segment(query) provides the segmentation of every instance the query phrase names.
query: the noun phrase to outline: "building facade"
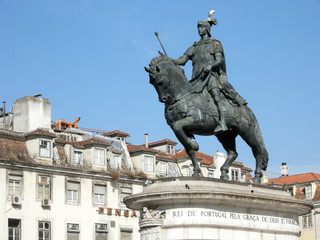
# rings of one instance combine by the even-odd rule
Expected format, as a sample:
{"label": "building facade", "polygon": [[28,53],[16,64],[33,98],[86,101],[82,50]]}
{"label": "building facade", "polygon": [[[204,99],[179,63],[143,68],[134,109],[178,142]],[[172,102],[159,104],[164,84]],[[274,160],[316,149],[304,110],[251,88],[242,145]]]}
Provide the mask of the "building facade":
{"label": "building facade", "polygon": [[314,173],[306,173],[294,175],[289,175],[288,171],[288,167],[286,163],[282,163],[281,168],[281,176],[278,178],[273,178],[269,180],[265,183],[269,185],[279,186],[283,187],[286,191],[290,192],[292,196],[298,199],[310,201],[314,203],[314,208],[311,213],[304,215],[299,217],[299,225],[301,233],[300,240],[320,240],[320,174]]}

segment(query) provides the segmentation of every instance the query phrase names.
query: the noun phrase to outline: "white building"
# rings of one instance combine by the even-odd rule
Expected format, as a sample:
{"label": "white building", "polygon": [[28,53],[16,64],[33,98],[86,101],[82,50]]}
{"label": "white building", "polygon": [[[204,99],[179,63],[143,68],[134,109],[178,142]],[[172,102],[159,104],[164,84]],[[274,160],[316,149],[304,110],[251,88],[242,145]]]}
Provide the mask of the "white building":
{"label": "white building", "polygon": [[301,233],[300,240],[320,240],[320,174],[311,172],[293,175],[289,175],[288,166],[286,163],[282,163],[281,168],[281,176],[277,178],[273,178],[268,180],[265,184],[270,185],[276,186],[280,186],[290,193],[294,197],[298,199],[305,200],[312,202],[315,208],[308,214],[299,217],[299,225]]}
{"label": "white building", "polygon": [[128,171],[132,171],[131,160],[123,140],[100,135],[95,135],[90,132],[68,127],[66,121],[63,130],[55,130],[51,125],[51,103],[45,98],[25,97],[15,101],[12,114],[2,114],[1,122],[5,122],[0,133],[0,196],[0,223],[0,240],[40,239],[39,240],[62,239],[139,239],[138,224],[139,213],[126,208],[122,201],[125,196],[140,192],[145,180],[140,177],[133,177],[117,171],[125,167]]}

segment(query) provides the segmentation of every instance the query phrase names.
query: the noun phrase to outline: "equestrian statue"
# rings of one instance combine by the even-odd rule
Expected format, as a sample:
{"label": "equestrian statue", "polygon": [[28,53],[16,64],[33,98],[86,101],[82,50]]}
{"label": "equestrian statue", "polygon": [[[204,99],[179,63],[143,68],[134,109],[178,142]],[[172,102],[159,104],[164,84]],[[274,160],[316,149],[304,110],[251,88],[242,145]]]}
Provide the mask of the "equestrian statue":
{"label": "equestrian statue", "polygon": [[[248,106],[246,100],[242,98],[227,80],[225,57],[221,42],[212,38],[210,33],[212,25],[216,25],[218,20],[211,18],[215,10],[210,10],[208,18],[204,21],[199,21],[197,25],[200,41],[195,42],[179,59],[172,59],[168,57],[162,45],[157,33],[156,34],[165,53],[153,59],[146,70],[149,74],[150,82],[155,88],[159,97],[159,101],[165,104],[165,117],[168,124],[172,129],[178,139],[184,147],[193,164],[194,170],[193,176],[200,176],[200,168],[194,152],[199,150],[197,142],[192,140],[195,135],[215,135],[220,142],[227,153],[227,159],[220,169],[221,173],[220,179],[229,180],[228,176],[229,168],[238,155],[236,149],[236,138],[239,134],[243,139],[251,148],[256,161],[255,175],[253,179],[253,183],[261,183],[262,171],[267,169],[268,161],[268,153],[266,149],[256,117]],[[184,65],[191,59],[193,68],[192,74],[192,78],[189,82],[179,65]]]}

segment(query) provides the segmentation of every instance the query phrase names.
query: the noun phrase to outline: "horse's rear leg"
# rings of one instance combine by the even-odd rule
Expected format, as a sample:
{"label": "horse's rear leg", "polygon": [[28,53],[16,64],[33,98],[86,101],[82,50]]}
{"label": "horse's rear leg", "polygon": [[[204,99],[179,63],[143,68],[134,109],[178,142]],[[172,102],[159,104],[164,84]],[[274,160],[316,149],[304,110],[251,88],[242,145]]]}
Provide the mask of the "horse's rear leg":
{"label": "horse's rear leg", "polygon": [[187,118],[182,119],[175,122],[171,124],[171,128],[172,128],[176,136],[180,142],[184,147],[193,164],[194,169],[194,172],[192,176],[200,176],[200,169],[195,153],[199,148],[197,142],[193,141],[190,140],[192,139],[186,135],[184,128],[185,128],[192,125],[194,122],[192,118],[191,117],[187,117]]}
{"label": "horse's rear leg", "polygon": [[262,170],[266,170],[268,161],[268,153],[265,147],[264,142],[261,135],[259,127],[256,126],[255,127],[253,123],[250,128],[244,129],[240,129],[242,130],[238,133],[251,148],[256,161],[256,168],[254,173],[255,173],[253,180],[254,183],[261,183],[262,171]]}
{"label": "horse's rear leg", "polygon": [[235,139],[237,135],[236,133],[232,132],[226,132],[216,136],[226,151],[227,153],[227,158],[226,160],[220,169],[221,172],[220,179],[225,180],[229,180],[229,176],[228,175],[229,169],[233,161],[238,157],[238,153],[236,151],[236,143]]}

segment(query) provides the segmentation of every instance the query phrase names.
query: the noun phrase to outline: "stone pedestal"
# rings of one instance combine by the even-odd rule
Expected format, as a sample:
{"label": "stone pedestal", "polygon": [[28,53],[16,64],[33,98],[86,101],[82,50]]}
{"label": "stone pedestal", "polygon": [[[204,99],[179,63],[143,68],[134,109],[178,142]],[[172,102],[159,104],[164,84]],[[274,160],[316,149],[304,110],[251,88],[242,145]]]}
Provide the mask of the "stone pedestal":
{"label": "stone pedestal", "polygon": [[157,181],[145,187],[142,193],[125,198],[126,205],[130,208],[141,211],[140,228],[141,240],[154,240],[158,239],[169,240],[194,239],[245,240],[298,240],[299,234],[298,216],[310,212],[312,208],[312,204],[308,202],[295,199],[288,193],[282,190],[259,185],[250,186],[246,184],[203,178],[196,179],[192,178],[181,178],[177,179],[165,179]]}

